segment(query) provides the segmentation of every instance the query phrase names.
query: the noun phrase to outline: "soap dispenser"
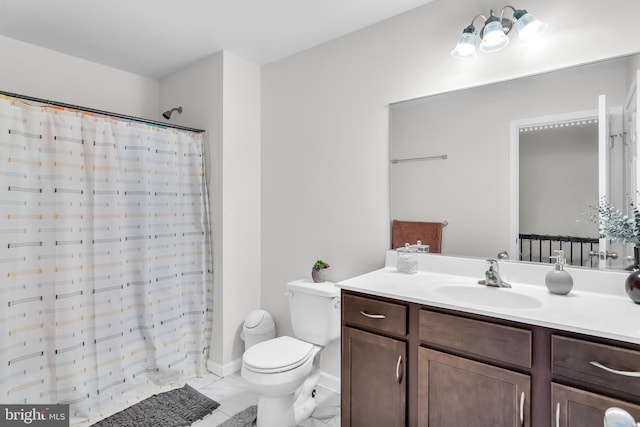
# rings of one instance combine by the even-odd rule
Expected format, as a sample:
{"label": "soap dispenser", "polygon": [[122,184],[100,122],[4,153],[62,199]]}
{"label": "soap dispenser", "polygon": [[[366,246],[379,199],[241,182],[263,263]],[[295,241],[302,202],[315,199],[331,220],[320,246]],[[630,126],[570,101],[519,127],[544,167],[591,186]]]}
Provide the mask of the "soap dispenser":
{"label": "soap dispenser", "polygon": [[549,257],[552,259],[556,259],[555,268],[546,274],[545,281],[546,286],[551,293],[561,295],[566,295],[572,290],[573,284],[573,280],[570,274],[564,270],[564,266],[566,263],[563,250],[555,250],[556,256]]}

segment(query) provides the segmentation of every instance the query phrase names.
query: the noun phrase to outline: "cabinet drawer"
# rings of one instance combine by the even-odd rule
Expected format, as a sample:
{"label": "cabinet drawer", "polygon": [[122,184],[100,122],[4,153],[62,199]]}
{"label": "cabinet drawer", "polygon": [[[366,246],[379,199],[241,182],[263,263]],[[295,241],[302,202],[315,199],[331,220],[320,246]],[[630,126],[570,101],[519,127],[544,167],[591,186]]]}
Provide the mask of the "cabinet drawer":
{"label": "cabinet drawer", "polygon": [[407,326],[407,309],[404,305],[376,300],[368,298],[345,294],[342,298],[343,315],[344,321],[350,324],[362,326],[367,328],[402,336],[406,336]]}
{"label": "cabinet drawer", "polygon": [[486,358],[507,363],[526,368],[531,368],[532,340],[532,335],[531,331],[508,326],[499,325],[487,322],[459,317],[425,310],[420,311],[420,321],[419,334],[421,341],[427,344],[432,344],[477,355]]}
{"label": "cabinet drawer", "polygon": [[[640,396],[640,351],[626,349],[614,346],[599,344],[571,338],[554,335],[552,339],[552,373],[581,381]],[[600,364],[600,368],[593,364]]]}

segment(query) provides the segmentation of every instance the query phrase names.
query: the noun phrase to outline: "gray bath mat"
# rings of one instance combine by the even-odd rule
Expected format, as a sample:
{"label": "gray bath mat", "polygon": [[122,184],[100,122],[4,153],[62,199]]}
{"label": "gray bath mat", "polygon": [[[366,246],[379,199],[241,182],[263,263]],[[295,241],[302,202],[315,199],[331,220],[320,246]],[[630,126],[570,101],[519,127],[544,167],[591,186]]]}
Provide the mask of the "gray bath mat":
{"label": "gray bath mat", "polygon": [[257,411],[257,405],[253,405],[238,413],[223,423],[217,427],[252,427],[256,425]]}
{"label": "gray bath mat", "polygon": [[97,427],[178,427],[189,426],[214,411],[220,404],[198,392],[186,384],[183,388],[173,390],[150,397],[93,425]]}

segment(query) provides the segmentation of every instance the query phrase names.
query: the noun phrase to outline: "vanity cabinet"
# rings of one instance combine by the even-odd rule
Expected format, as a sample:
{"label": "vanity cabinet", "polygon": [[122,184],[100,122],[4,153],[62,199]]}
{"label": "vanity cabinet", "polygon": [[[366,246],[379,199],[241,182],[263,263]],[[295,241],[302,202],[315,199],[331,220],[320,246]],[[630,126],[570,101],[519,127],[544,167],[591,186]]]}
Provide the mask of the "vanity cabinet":
{"label": "vanity cabinet", "polygon": [[530,392],[530,376],[449,354],[420,347],[418,351],[418,425],[434,427],[483,426],[530,426],[529,398]]}
{"label": "vanity cabinet", "polygon": [[631,414],[636,420],[640,420],[640,406],[623,401],[587,391],[553,383],[551,389],[551,401],[553,402],[552,427],[587,427],[591,426],[598,427],[602,426],[605,412],[609,407],[617,407],[625,410]]}
{"label": "vanity cabinet", "polygon": [[605,410],[613,406],[622,408],[640,420],[640,345],[490,317],[366,294],[342,289],[342,427],[361,426],[457,427],[461,426],[494,427],[602,427]]}
{"label": "vanity cabinet", "polygon": [[426,345],[445,348],[451,350],[468,354],[491,362],[502,363],[525,369],[531,368],[532,354],[532,332],[525,329],[502,325],[484,321],[422,309],[420,313],[419,334],[421,342]]}
{"label": "vanity cabinet", "polygon": [[551,369],[554,374],[609,389],[613,392],[620,392],[640,397],[640,351],[578,339],[556,335],[552,335],[552,362]]}
{"label": "vanity cabinet", "polygon": [[407,354],[406,331],[407,324],[406,309],[404,305],[350,295],[342,295],[343,320],[342,339],[341,426],[366,427],[375,426],[402,427],[406,426],[406,366]]}
{"label": "vanity cabinet", "polygon": [[[483,426],[530,426],[530,398],[531,382],[530,375],[491,365],[495,363],[522,368],[526,372],[531,366],[531,331],[422,309],[420,313],[419,334],[421,346],[418,351],[418,426],[442,427],[470,425]],[[461,354],[465,357],[454,356],[448,352]],[[475,361],[470,358],[487,361],[488,363]],[[439,351],[425,346],[444,350]]]}
{"label": "vanity cabinet", "polygon": [[[627,401],[614,398],[609,396],[620,396],[626,399],[640,399],[640,351],[607,344],[595,343],[584,339],[553,335],[551,339],[551,370],[556,379],[579,384],[579,388],[553,383],[551,395],[553,423],[553,427],[569,427],[601,425],[606,410],[610,407],[619,407],[629,412],[636,420],[640,420],[640,406]],[[595,389],[608,395],[593,392]]]}

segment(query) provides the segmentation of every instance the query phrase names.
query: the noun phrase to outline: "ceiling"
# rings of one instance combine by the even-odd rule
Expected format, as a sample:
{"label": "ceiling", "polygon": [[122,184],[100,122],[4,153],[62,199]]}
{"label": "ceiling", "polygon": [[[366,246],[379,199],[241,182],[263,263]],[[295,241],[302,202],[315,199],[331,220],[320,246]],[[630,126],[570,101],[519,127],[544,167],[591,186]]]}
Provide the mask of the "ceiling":
{"label": "ceiling", "polygon": [[1,0],[0,5],[0,35],[155,79],[160,79],[191,63],[217,52],[225,50],[260,65],[266,64],[362,28],[434,0],[106,0]]}

